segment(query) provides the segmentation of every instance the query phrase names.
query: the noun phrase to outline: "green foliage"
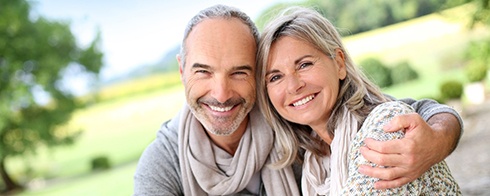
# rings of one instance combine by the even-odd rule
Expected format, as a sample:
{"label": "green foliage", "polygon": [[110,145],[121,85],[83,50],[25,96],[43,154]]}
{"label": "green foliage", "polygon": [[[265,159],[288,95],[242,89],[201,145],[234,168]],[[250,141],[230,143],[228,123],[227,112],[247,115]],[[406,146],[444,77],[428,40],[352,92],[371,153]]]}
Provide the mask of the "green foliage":
{"label": "green foliage", "polygon": [[465,72],[467,77],[470,82],[474,82],[481,81],[486,77],[488,66],[490,63],[490,39],[488,38],[482,41],[475,41],[471,42],[466,50],[465,54],[465,58],[469,61],[465,68]]}
{"label": "green foliage", "polygon": [[258,18],[254,20],[256,25],[260,32],[261,31],[262,31],[265,26],[269,21],[280,13],[280,11],[290,6],[296,5],[300,5],[301,4],[293,3],[278,3],[266,9],[262,12],[262,14],[258,16]]}
{"label": "green foliage", "polygon": [[92,171],[101,170],[106,170],[111,168],[111,165],[108,157],[106,156],[99,156],[94,158],[93,158],[91,162],[91,167]]}
{"label": "green foliage", "polygon": [[[18,0],[16,1],[0,1],[0,101],[0,150],[0,161],[4,162],[8,156],[22,155],[27,152],[35,152],[40,145],[51,147],[53,146],[72,143],[79,133],[79,130],[72,130],[64,124],[70,119],[72,111],[83,106],[81,102],[77,101],[73,95],[60,87],[63,82],[63,74],[69,65],[79,67],[87,73],[97,74],[102,66],[102,54],[99,50],[98,44],[99,40],[95,39],[86,49],[78,46],[68,24],[55,21],[50,21],[42,17],[33,19],[29,17],[30,7],[28,1]],[[48,99],[46,103],[41,102],[36,98],[40,93]],[[4,177],[4,181],[11,180]],[[7,189],[12,188],[7,185]]]}
{"label": "green foliage", "polygon": [[455,80],[449,80],[444,82],[443,82],[440,87],[441,97],[442,100],[455,99],[460,99],[463,93],[463,86],[462,82]]}
{"label": "green foliage", "polygon": [[482,23],[486,25],[490,25],[490,1],[486,0],[450,0],[446,3],[451,6],[454,5],[458,5],[467,3],[471,3],[476,9],[475,11],[471,13],[472,21],[470,22],[472,22],[471,26],[473,27],[478,23]]}
{"label": "green foliage", "polygon": [[391,70],[391,77],[393,81],[394,84],[398,84],[406,82],[417,79],[419,77],[418,74],[407,61],[405,61],[395,65]]}
{"label": "green foliage", "polygon": [[471,61],[466,67],[465,72],[467,77],[470,82],[477,82],[481,81],[485,79],[487,74],[487,66],[481,62],[479,61]]}
{"label": "green foliage", "polygon": [[[277,12],[283,8],[294,5],[299,5],[313,7],[318,10],[335,25],[342,29],[346,29],[353,34],[367,31],[403,21],[438,11],[445,4],[445,0],[414,0],[410,1],[396,0],[379,0],[375,1],[369,0],[331,0],[327,1],[321,0],[308,0],[301,3],[296,2],[276,4],[267,9],[261,14],[257,20],[257,26],[262,29],[271,16],[275,16]],[[450,4],[454,6],[459,4]]]}
{"label": "green foliage", "polygon": [[378,59],[373,57],[372,57],[362,60],[360,64],[363,71],[371,80],[381,88],[390,86],[393,84],[391,76],[391,70]]}
{"label": "green foliage", "polygon": [[482,63],[487,65],[490,64],[490,38],[487,38],[487,39],[475,41],[471,42],[468,46],[466,50],[465,57],[468,60],[477,61],[481,61]]}

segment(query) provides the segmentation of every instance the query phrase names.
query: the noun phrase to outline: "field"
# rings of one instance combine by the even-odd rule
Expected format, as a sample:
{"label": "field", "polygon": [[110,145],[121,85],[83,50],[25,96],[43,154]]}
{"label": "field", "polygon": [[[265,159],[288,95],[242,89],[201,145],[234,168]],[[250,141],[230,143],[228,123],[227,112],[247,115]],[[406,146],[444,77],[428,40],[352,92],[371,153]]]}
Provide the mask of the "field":
{"label": "field", "polygon": [[[11,159],[7,162],[7,167],[19,181],[27,183],[28,189],[18,195],[130,195],[133,190],[133,174],[139,157],[146,146],[154,139],[160,124],[174,116],[185,101],[182,84],[178,84],[178,73],[170,73],[124,83],[103,89],[100,102],[76,113],[70,126],[84,131],[75,145],[48,150],[41,148],[40,153],[25,160],[17,158]],[[368,56],[376,56],[388,64],[404,60],[410,61],[421,76],[418,80],[382,90],[399,98],[408,97],[420,98],[425,97],[434,97],[438,95],[440,83],[448,78],[466,81],[459,64],[466,44],[487,34],[484,30],[468,31],[458,14],[448,13],[442,15],[436,14],[362,34],[346,37],[345,43],[350,53],[358,60]],[[91,172],[90,161],[97,156],[107,156],[113,166],[111,170]]]}

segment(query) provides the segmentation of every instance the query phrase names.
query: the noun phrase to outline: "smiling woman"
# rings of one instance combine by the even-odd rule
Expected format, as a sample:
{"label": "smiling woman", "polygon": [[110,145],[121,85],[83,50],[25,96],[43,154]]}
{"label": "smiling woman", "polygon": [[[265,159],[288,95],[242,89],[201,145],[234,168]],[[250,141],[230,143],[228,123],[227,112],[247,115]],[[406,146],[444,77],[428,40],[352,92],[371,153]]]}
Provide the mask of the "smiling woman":
{"label": "smiling woman", "polygon": [[[384,141],[389,144],[401,145],[406,149],[411,148],[404,141],[414,142],[412,138],[406,139],[404,132],[411,133],[410,127],[429,127],[422,132],[438,132],[431,129],[424,121],[410,121],[408,117],[416,111],[428,111],[426,107],[434,107],[429,111],[443,113],[448,112],[458,117],[456,112],[449,107],[436,104],[407,104],[385,95],[357,68],[343,44],[340,35],[330,21],[312,8],[292,7],[284,10],[266,26],[260,40],[258,54],[257,83],[258,105],[276,134],[278,142],[283,148],[283,157],[275,164],[280,167],[285,167],[295,162],[296,157],[302,158],[303,164],[301,186],[303,195],[334,195],[385,194],[390,195],[394,194],[409,195],[432,194],[456,195],[461,194],[458,186],[444,161],[436,161],[428,170],[424,170],[411,180],[397,183],[387,188],[379,188],[379,182],[399,179],[396,177],[377,177],[362,172],[371,169],[381,173],[385,170],[404,168],[412,163],[399,163],[405,161],[379,161],[391,155],[399,157],[404,154],[396,152],[398,148],[379,148],[391,150],[383,152],[377,157],[361,155],[361,151],[375,151],[380,149],[373,148],[369,149],[367,145],[370,140]],[[393,132],[385,132],[384,125],[391,121],[411,122],[406,125],[394,124]],[[298,147],[304,148],[306,152],[298,157]],[[419,171],[421,167],[415,166],[411,170]],[[388,172],[388,176],[394,176],[393,172]],[[449,136],[449,141],[453,142],[453,138]],[[461,126],[454,126],[457,131]],[[422,158],[422,163],[428,162]]]}
{"label": "smiling woman", "polygon": [[[330,116],[330,112],[333,108],[337,99],[339,88],[339,82],[346,77],[346,71],[343,52],[339,49],[332,51],[334,53],[329,55],[322,52],[309,43],[293,37],[284,36],[279,38],[272,44],[269,55],[269,63],[267,67],[268,72],[267,81],[267,90],[272,103],[274,107],[285,119],[302,124],[308,124],[314,129],[322,130],[325,125],[324,122],[328,121]],[[321,135],[323,139],[331,141],[331,138],[327,135]]]}

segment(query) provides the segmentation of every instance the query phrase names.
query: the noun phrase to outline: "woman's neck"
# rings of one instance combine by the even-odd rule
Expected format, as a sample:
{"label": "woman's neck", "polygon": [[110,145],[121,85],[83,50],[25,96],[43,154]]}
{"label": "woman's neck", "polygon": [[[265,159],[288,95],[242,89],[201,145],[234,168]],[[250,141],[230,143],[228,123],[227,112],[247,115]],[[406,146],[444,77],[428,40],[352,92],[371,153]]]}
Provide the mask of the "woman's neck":
{"label": "woman's neck", "polygon": [[331,137],[330,136],[327,129],[326,128],[325,124],[324,126],[320,127],[312,127],[312,128],[320,137],[325,142],[329,145],[331,145],[333,138]]}

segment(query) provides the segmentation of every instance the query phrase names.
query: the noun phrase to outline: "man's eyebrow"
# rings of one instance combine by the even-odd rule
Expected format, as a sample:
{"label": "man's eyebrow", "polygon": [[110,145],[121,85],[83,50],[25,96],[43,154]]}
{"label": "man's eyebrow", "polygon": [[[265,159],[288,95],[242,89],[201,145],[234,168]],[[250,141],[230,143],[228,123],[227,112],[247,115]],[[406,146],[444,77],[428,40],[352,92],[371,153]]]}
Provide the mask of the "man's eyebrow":
{"label": "man's eyebrow", "polygon": [[252,67],[249,65],[243,65],[239,66],[233,67],[233,70],[246,70],[253,71]]}
{"label": "man's eyebrow", "polygon": [[200,68],[205,69],[209,69],[212,67],[210,66],[205,64],[199,63],[194,63],[191,68],[192,69]]}
{"label": "man's eyebrow", "polygon": [[[209,65],[200,63],[194,63],[191,68],[192,69],[196,69],[200,68],[201,69],[211,69],[213,68]],[[253,70],[252,66],[248,65],[242,65],[238,66],[234,66],[232,69],[233,71],[242,70],[246,70],[253,71]]]}

